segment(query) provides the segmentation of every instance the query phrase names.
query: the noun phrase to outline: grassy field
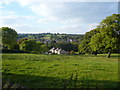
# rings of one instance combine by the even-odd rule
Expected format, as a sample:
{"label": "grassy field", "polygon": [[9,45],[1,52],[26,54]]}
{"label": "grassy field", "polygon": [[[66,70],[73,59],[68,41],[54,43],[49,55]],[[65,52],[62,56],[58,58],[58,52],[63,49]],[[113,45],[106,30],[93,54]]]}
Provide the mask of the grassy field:
{"label": "grassy field", "polygon": [[2,57],[2,69],[3,77],[2,75],[3,80],[3,84],[7,82],[7,81],[11,81],[13,83],[17,83],[23,86],[30,88],[111,88],[118,87],[118,58],[117,54],[113,54],[111,58],[110,59],[105,57],[105,53],[104,55],[102,54],[97,56],[79,55],[46,55],[28,54],[3,54]]}

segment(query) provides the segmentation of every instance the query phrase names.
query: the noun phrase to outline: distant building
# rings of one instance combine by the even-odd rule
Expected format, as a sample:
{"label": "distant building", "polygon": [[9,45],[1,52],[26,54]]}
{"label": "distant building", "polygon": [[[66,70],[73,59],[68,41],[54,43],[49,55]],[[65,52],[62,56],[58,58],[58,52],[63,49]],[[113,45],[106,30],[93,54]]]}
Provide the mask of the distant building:
{"label": "distant building", "polygon": [[48,51],[54,54],[60,54],[58,55],[63,54],[68,54],[70,53],[66,51],[58,48],[55,49],[54,47],[52,48]]}

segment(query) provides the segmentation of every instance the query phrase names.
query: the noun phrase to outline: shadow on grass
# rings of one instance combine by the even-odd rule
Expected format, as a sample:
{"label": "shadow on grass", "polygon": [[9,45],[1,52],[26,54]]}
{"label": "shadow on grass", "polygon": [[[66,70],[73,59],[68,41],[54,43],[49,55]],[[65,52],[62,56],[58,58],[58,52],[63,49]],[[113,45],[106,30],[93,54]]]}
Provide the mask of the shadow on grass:
{"label": "shadow on grass", "polygon": [[29,88],[65,88],[63,89],[70,88],[118,88],[118,82],[116,81],[117,82],[113,81],[108,81],[102,80],[104,81],[95,80],[90,80],[85,78],[87,77],[82,77],[81,80],[77,80],[77,76],[76,78],[73,78],[71,75],[70,78],[66,79],[55,77],[48,77],[40,76],[26,75],[22,75],[7,73],[3,73],[3,87],[7,82],[8,80],[13,83],[17,83],[24,87]]}
{"label": "shadow on grass", "polygon": [[[100,54],[96,55],[91,55],[94,57],[107,57],[109,55],[105,54]],[[111,58],[120,58],[120,54],[111,54]]]}

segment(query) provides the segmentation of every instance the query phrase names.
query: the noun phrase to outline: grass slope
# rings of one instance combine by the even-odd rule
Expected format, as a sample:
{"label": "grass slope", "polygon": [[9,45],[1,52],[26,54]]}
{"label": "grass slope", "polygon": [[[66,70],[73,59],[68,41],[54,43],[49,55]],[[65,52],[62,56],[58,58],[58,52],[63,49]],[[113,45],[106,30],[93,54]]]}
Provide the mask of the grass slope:
{"label": "grass slope", "polygon": [[29,88],[92,88],[96,87],[101,88],[111,88],[118,87],[118,58],[116,54],[112,55],[112,58],[108,59],[110,58],[103,57],[106,55],[98,55],[97,57],[93,56],[77,55],[47,55],[27,54],[3,54],[2,57],[2,62],[3,84],[7,82],[8,80],[14,83],[18,83]]}

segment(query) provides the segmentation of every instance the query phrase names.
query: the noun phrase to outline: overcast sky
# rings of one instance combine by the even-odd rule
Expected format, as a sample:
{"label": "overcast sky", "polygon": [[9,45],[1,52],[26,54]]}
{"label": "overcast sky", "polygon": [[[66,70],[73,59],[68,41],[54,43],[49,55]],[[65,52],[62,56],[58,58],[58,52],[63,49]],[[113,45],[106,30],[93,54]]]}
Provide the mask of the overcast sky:
{"label": "overcast sky", "polygon": [[106,18],[106,16],[109,16],[113,14],[117,14],[118,12],[118,2],[55,2],[33,2],[30,0],[12,0],[12,2],[8,2],[8,0],[1,0],[0,5],[0,27],[10,27],[14,29],[19,33],[44,33],[48,32],[55,33],[66,33],[79,34],[83,34],[86,32],[91,30],[97,26],[102,20]]}

